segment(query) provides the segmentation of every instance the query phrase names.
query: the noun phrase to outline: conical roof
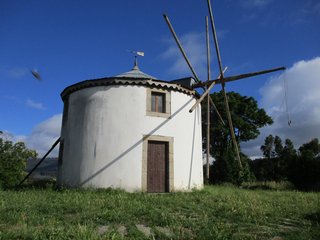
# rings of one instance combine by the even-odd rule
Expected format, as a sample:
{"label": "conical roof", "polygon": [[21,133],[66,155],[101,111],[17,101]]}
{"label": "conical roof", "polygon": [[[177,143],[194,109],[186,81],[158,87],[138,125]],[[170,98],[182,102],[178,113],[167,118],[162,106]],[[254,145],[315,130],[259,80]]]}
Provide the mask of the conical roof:
{"label": "conical roof", "polygon": [[139,79],[158,79],[141,71],[140,70],[138,66],[137,61],[135,61],[133,69],[131,71],[125,72],[121,74],[114,76],[118,78],[122,78]]}

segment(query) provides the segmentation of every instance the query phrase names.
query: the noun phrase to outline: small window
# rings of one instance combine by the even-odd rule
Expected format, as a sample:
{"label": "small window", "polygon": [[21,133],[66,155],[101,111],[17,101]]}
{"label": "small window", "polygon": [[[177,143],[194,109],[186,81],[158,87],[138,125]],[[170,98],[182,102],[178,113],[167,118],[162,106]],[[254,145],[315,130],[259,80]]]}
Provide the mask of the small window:
{"label": "small window", "polygon": [[161,89],[156,89],[146,88],[146,114],[147,116],[158,117],[169,118],[171,114],[171,92],[167,90]]}
{"label": "small window", "polygon": [[151,111],[154,112],[165,113],[165,93],[153,92],[151,94]]}

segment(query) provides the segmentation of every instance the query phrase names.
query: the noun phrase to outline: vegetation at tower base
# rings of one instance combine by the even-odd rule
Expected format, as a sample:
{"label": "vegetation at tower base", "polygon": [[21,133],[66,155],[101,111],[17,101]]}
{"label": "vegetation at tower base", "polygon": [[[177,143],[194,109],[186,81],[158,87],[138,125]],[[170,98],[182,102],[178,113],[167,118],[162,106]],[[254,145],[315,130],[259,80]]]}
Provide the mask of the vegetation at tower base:
{"label": "vegetation at tower base", "polygon": [[[188,193],[178,192],[168,194],[128,193],[120,190],[108,189],[64,189],[57,191],[52,189],[24,188],[17,190],[0,190],[0,239],[131,239],[209,239],[220,240],[233,239],[286,240],[290,239],[295,240],[320,239],[320,230],[319,226],[320,216],[319,201],[320,193],[310,192],[262,190],[248,190],[226,185],[219,186],[206,186],[202,191],[193,191]],[[150,229],[151,235],[148,235],[139,229],[140,225]]]}
{"label": "vegetation at tower base", "polygon": [[28,158],[34,158],[38,155],[34,150],[30,150],[26,148],[25,144],[22,142],[13,143],[13,142],[1,138],[1,131],[0,134],[0,188],[10,188],[15,186],[22,180],[25,175],[26,162]]}
{"label": "vegetation at tower base", "polygon": [[289,181],[294,185],[296,189],[305,190],[313,190],[320,191],[320,147],[319,140],[315,138],[309,142],[302,145],[299,150],[295,150],[293,143],[290,139],[286,139],[283,146],[281,137],[270,135],[266,137],[264,145],[260,146],[265,158],[257,159],[251,162],[251,169],[258,181],[274,181],[278,182],[283,181]]}
{"label": "vegetation at tower base", "polygon": [[[212,124],[210,126],[210,153],[216,160],[212,167],[210,182],[230,182],[235,184],[239,184],[244,181],[248,181],[254,177],[250,172],[249,167],[249,159],[241,152],[241,159],[243,167],[242,171],[240,171],[239,166],[235,159],[230,132],[227,124],[223,125],[219,119],[215,111],[211,109],[210,114]],[[252,97],[243,96],[238,93],[232,92],[227,93],[227,94],[237,142],[239,147],[240,142],[248,141],[257,138],[260,133],[259,128],[273,123],[271,117],[267,115],[264,109],[259,108],[256,100]],[[227,122],[227,115],[225,109],[222,92],[216,92],[210,95],[226,124]],[[206,119],[206,104],[202,104],[203,119]],[[203,132],[203,136],[206,136],[206,123],[204,120]],[[203,142],[205,150],[206,142],[206,138]]]}

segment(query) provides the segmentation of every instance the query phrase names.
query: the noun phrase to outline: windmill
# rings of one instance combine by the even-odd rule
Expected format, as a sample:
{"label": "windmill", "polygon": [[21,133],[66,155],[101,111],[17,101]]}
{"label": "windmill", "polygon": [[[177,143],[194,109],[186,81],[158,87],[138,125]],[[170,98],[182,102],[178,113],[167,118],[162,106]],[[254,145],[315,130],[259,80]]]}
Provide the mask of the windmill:
{"label": "windmill", "polygon": [[[173,184],[174,168],[169,166],[173,164],[173,148],[173,140],[172,133],[176,130],[175,126],[180,123],[177,119],[185,119],[196,115],[183,111],[183,118],[173,118],[180,112],[182,107],[171,114],[170,101],[176,100],[180,103],[191,97],[195,104],[188,112],[192,112],[208,95],[207,104],[214,109],[223,123],[223,120],[209,94],[215,84],[222,84],[223,88],[228,122],[239,167],[242,168],[237,142],[236,141],[225,88],[227,82],[285,69],[278,68],[228,77],[223,76],[227,68],[223,69],[221,61],[211,8],[210,1],[208,0],[208,5],[211,23],[220,71],[220,75],[215,79],[211,79],[210,70],[209,17],[206,18],[206,26],[208,69],[208,78],[204,83],[200,80],[186,55],[182,46],[167,16],[164,16],[182,54],[194,76],[196,83],[192,85],[193,89],[200,88],[204,89],[204,94],[196,101],[194,97],[195,91],[182,87],[177,84],[159,80],[138,70],[137,57],[144,56],[144,52],[131,51],[135,56],[135,67],[130,71],[116,76],[79,82],[68,87],[60,94],[64,103],[64,110],[63,119],[67,119],[68,124],[61,123],[64,128],[61,135],[41,160],[19,184],[19,187],[41,163],[50,152],[60,143],[59,157],[58,164],[63,167],[63,162],[69,161],[71,167],[68,167],[71,172],[64,171],[64,179],[60,178],[61,183],[68,182],[71,175],[75,176],[75,186],[82,186],[88,184],[98,175],[103,172],[116,161],[120,160],[125,161],[128,153],[138,153],[141,157],[128,157],[128,159],[135,159],[136,163],[132,161],[130,166],[126,160],[127,171],[123,169],[123,165],[118,164],[120,172],[124,177],[119,177],[118,171],[109,170],[104,176],[108,177],[108,182],[101,178],[98,185],[107,183],[112,187],[114,180],[122,186],[123,180],[125,178],[131,183],[127,186],[132,186],[132,178],[127,176],[126,172],[141,172],[136,177],[137,189],[148,190],[148,181],[152,187],[157,186],[148,180],[148,176],[154,176],[154,172],[148,170],[148,161],[153,161],[149,166],[155,163],[163,162],[162,166],[158,166],[152,169],[162,169],[164,173],[162,178],[163,193],[175,189]],[[196,134],[194,129],[192,139],[196,135],[198,141],[175,141],[175,146],[180,145],[180,149],[192,149],[191,153],[190,168],[185,168],[190,180],[184,182],[185,177],[181,178],[183,182],[182,189],[191,189],[191,169],[194,158],[193,145],[186,147],[186,143],[197,142],[198,148],[197,154],[199,161],[197,161],[198,169],[202,169],[201,158],[201,124],[197,124],[200,134]],[[118,120],[115,128],[113,124],[106,124],[103,131],[101,122],[115,122],[112,109],[122,109],[127,106],[127,112],[134,112],[138,122],[150,123],[150,117],[163,117],[167,118],[159,126],[156,120],[151,122],[154,124],[138,124],[134,132],[131,127],[132,123],[130,118],[119,115],[117,119],[127,120],[126,124]],[[122,146],[118,148],[111,144],[106,147],[105,142],[114,142],[114,136],[108,133],[111,128],[121,130],[127,134],[120,134],[116,131],[113,133],[122,137],[120,141],[127,141],[128,151],[123,152]],[[87,105],[93,108],[89,111],[80,104],[69,104],[69,99],[75,96],[75,103],[80,89]],[[84,176],[73,175],[74,166],[79,166],[79,158],[87,167],[92,167],[93,171],[78,171]],[[98,148],[100,153],[96,154],[96,144],[87,144],[86,148],[79,148],[79,142],[92,142],[92,139],[104,139],[100,143],[102,147]],[[171,121],[173,128],[167,128],[163,136],[153,135],[158,129],[169,121]],[[92,89],[96,92],[102,93],[96,102],[105,104],[105,108],[100,105],[91,104],[91,93]],[[79,113],[85,119],[87,112],[94,113],[96,117],[90,116],[89,124],[83,122],[78,125]],[[126,91],[129,84],[132,95],[122,94],[129,99],[119,102],[119,90]],[[203,186],[202,174],[198,174],[194,178],[196,182],[195,186]],[[128,136],[129,131],[133,132],[138,140],[134,145]],[[161,112],[158,105],[157,110],[152,111],[152,98],[156,106],[160,101],[163,106]],[[105,153],[116,152],[115,157],[111,156],[106,164]],[[185,160],[184,151],[176,151],[175,155],[184,153],[175,159]],[[131,166],[141,166],[144,172],[132,171]],[[143,144],[143,151],[130,151],[140,144]],[[65,161],[63,155],[65,149],[69,150],[69,160]],[[93,164],[88,154],[94,154],[94,158],[101,164]],[[132,111],[132,102],[136,102],[135,108],[140,107],[141,111]],[[168,96],[172,90],[183,94],[175,94],[176,98]],[[101,109],[108,108],[110,102],[112,107],[101,116]],[[183,139],[184,133],[177,130],[177,138]],[[131,101],[133,95],[138,97],[136,101]],[[73,143],[72,147],[64,144],[66,139],[67,143]],[[96,131],[88,131],[90,125]],[[155,156],[166,156],[159,160]],[[164,91],[155,91],[154,86],[159,89]],[[122,87],[103,87],[113,85]],[[80,149],[79,155],[73,155]],[[125,126],[129,128],[125,131],[123,130]],[[148,130],[143,128],[150,125]],[[142,139],[140,134],[145,132]],[[149,144],[152,151],[148,151]],[[163,86],[153,84],[165,84]],[[184,161],[180,165],[186,165]],[[211,115],[207,114],[208,120]],[[68,114],[70,112],[78,114]],[[160,147],[156,148],[160,142]],[[107,137],[105,140],[102,136]],[[33,75],[37,78],[37,74]],[[108,101],[104,100],[108,97]],[[193,121],[185,121],[191,123]]]}
{"label": "windmill", "polygon": [[206,180],[209,181],[209,175],[210,133],[209,135],[210,127],[210,104],[217,113],[221,121],[223,121],[221,116],[218,111],[210,96],[210,91],[215,84],[221,84],[224,101],[225,108],[227,116],[229,130],[231,136],[236,159],[238,163],[241,175],[242,165],[238,145],[235,136],[233,124],[230,111],[228,99],[225,86],[227,82],[238,80],[255,76],[269,73],[282,70],[285,70],[285,67],[281,67],[243,74],[234,76],[226,77],[224,75],[226,68],[224,70],[223,67],[218,42],[211,5],[211,1],[207,0],[208,14],[209,12],[212,33],[214,42],[215,50],[219,68],[220,75],[215,79],[211,80],[210,69],[210,51],[208,21],[208,17],[206,17],[206,34],[207,56],[207,62],[208,80],[204,82],[201,81],[196,73],[187,56],[181,44],[167,15],[163,15],[166,22],[175,40],[178,47],[191,71],[195,79],[196,83],[191,87],[194,89],[200,88],[204,89],[204,93],[202,95],[190,110],[191,113],[195,109],[197,105],[201,103],[207,95],[207,147],[206,176]]}

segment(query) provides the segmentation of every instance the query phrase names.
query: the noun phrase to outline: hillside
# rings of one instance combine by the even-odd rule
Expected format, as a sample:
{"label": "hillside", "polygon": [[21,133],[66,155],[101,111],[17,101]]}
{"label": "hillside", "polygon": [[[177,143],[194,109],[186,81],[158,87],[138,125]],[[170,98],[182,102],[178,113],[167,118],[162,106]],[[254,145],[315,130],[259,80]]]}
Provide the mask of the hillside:
{"label": "hillside", "polygon": [[[30,178],[35,179],[51,179],[56,177],[58,169],[58,158],[46,158],[35,170],[31,176]],[[32,170],[41,159],[29,159],[27,160],[26,171],[28,173]]]}

